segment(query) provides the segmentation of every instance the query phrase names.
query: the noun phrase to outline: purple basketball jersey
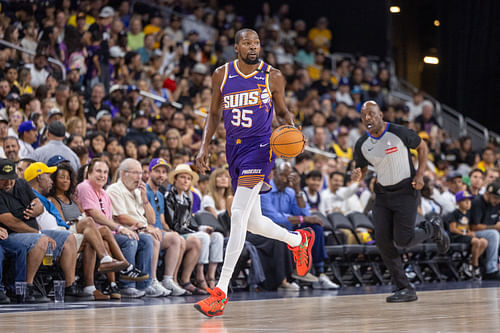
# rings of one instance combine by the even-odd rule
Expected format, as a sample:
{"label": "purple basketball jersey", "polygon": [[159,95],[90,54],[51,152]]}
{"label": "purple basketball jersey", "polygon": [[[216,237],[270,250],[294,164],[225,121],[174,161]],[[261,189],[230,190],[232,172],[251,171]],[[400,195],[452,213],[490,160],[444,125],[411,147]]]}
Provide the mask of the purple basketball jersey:
{"label": "purple basketball jersey", "polygon": [[238,60],[225,64],[225,75],[221,86],[223,115],[226,135],[233,138],[240,138],[271,135],[272,129],[273,109],[271,93],[269,87],[269,74],[271,66],[262,61],[256,71],[248,75],[244,75],[237,67]]}

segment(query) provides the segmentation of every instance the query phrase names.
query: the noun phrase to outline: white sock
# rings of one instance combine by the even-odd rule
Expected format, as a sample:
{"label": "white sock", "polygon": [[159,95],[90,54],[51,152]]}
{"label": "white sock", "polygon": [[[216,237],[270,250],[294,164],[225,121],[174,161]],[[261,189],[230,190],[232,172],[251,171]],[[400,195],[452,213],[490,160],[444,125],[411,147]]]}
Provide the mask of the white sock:
{"label": "white sock", "polygon": [[265,237],[282,241],[293,247],[299,246],[303,238],[299,233],[295,232],[291,232],[275,223],[269,218],[263,215],[262,212],[260,198],[258,199],[253,206],[248,223],[248,231]]}
{"label": "white sock", "polygon": [[252,189],[240,186],[236,190],[231,210],[232,214],[231,219],[231,230],[228,242],[226,248],[224,263],[221,272],[220,278],[216,286],[219,288],[227,295],[228,286],[234,270],[234,268],[239,258],[245,242],[248,222],[251,210],[256,201],[259,200],[259,193],[262,186],[262,181]]}
{"label": "white sock", "polygon": [[168,276],[164,275],[163,281],[166,281],[173,280],[173,276]]}
{"label": "white sock", "polygon": [[86,294],[90,294],[92,295],[93,293],[96,289],[97,288],[93,285],[89,286],[84,287],[83,292]]}
{"label": "white sock", "polygon": [[113,260],[109,255],[105,255],[100,261],[101,264],[106,263],[114,261]]}
{"label": "white sock", "polygon": [[112,282],[109,284],[113,287],[116,287],[117,286],[116,282]]}

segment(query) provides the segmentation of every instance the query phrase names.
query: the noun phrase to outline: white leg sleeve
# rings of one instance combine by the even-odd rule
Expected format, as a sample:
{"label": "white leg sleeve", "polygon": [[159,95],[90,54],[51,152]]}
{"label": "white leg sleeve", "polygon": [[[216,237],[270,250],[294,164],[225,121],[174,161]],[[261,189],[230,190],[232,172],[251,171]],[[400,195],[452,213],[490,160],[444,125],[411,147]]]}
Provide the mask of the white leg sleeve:
{"label": "white leg sleeve", "polygon": [[248,224],[248,231],[265,237],[282,241],[286,243],[292,247],[298,246],[300,243],[302,238],[301,235],[295,232],[291,232],[275,223],[269,218],[262,214],[261,206],[260,197],[259,198],[254,205],[253,205]]}
{"label": "white leg sleeve", "polygon": [[236,190],[231,209],[231,229],[229,239],[226,248],[225,257],[219,281],[217,287],[219,288],[227,294],[228,285],[233,273],[236,264],[239,258],[245,242],[248,222],[251,210],[255,203],[259,198],[259,193],[263,183],[261,182],[252,189],[240,186]]}

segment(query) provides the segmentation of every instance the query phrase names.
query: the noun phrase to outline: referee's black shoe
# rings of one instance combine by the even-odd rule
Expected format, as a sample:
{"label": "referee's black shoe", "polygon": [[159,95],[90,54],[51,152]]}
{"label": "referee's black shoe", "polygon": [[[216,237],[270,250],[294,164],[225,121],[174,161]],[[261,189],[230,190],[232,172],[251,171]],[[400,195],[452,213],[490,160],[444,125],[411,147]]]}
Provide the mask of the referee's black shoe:
{"label": "referee's black shoe", "polygon": [[415,288],[411,285],[408,286],[408,287],[400,289],[395,291],[393,295],[389,296],[386,298],[386,302],[393,303],[405,302],[409,302],[416,301],[418,298],[416,294]]}
{"label": "referee's black shoe", "polygon": [[436,243],[438,251],[443,254],[447,252],[449,252],[448,251],[450,247],[450,239],[448,235],[444,229],[444,225],[442,220],[439,216],[435,215],[431,217],[429,221],[432,225],[434,229],[433,239]]}

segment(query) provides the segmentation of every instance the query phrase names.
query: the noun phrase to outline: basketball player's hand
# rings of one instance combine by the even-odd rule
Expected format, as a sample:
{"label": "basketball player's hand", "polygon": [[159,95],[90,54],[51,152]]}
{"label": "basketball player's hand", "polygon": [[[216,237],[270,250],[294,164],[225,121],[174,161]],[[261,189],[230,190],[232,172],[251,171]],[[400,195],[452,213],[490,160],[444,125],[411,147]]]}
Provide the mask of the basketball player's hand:
{"label": "basketball player's hand", "polygon": [[362,177],[362,172],[360,168],[354,168],[351,172],[351,180],[355,182],[360,182]]}
{"label": "basketball player's hand", "polygon": [[204,174],[208,171],[210,170],[208,153],[202,148],[199,152],[196,159],[196,167],[199,173]]}
{"label": "basketball player's hand", "polygon": [[417,174],[414,178],[412,182],[412,186],[417,190],[421,190],[423,188],[424,184],[423,176]]}

